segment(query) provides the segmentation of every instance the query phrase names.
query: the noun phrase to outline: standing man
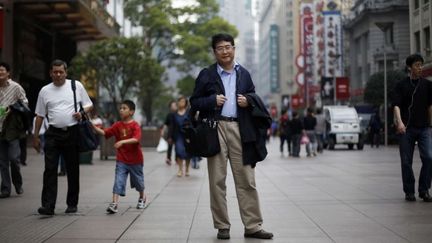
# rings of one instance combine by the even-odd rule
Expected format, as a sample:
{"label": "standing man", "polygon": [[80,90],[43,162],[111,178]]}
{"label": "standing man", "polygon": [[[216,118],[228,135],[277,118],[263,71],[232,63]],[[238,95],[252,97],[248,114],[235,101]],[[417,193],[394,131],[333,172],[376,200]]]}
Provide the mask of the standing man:
{"label": "standing man", "polygon": [[[79,175],[78,128],[77,123],[82,117],[81,112],[75,112],[74,105],[74,97],[70,79],[66,79],[67,73],[67,64],[61,60],[55,60],[51,63],[50,70],[50,75],[53,81],[41,89],[38,97],[35,111],[36,115],[35,128],[33,142],[34,148],[39,152],[41,148],[39,134],[44,117],[47,116],[49,124],[48,130],[45,133],[45,169],[43,177],[42,205],[38,210],[39,214],[44,215],[53,215],[56,203],[58,182],[57,173],[58,163],[61,155],[65,161],[68,185],[67,200],[67,208],[65,213],[73,213],[77,212],[77,208],[79,193]],[[86,91],[80,82],[76,81],[76,94],[77,104],[82,103],[85,112],[89,112],[92,108],[92,103]]]}
{"label": "standing man", "polygon": [[[266,118],[266,127],[258,133],[254,132],[258,124],[251,120],[253,108],[258,106],[249,104],[256,98],[254,85],[248,71],[234,61],[235,49],[233,37],[227,34],[217,34],[212,37],[212,48],[216,59],[216,63],[202,70],[196,80],[194,91],[190,99],[192,110],[199,111],[199,119],[218,120],[218,135],[221,151],[214,156],[208,158],[208,168],[210,192],[210,202],[214,226],[218,230],[217,239],[230,239],[230,224],[227,207],[226,194],[227,163],[229,159],[234,178],[241,218],[244,225],[244,237],[248,238],[271,239],[273,234],[262,229],[263,218],[261,214],[258,195],[255,183],[255,164],[266,156],[265,143],[265,131],[269,128],[271,119],[264,107]],[[262,150],[254,151],[259,145],[264,151],[263,157],[257,158]]]}
{"label": "standing man", "polygon": [[406,62],[406,66],[410,76],[402,80],[395,86],[393,103],[396,129],[399,136],[399,146],[401,163],[403,186],[406,201],[416,201],[415,192],[415,179],[412,167],[414,148],[417,141],[422,163],[418,186],[419,197],[426,202],[432,202],[432,198],[428,191],[431,186],[432,162],[432,140],[431,136],[432,98],[432,86],[431,82],[421,77],[424,60],[419,54],[414,54],[407,57]]}
{"label": "standing man", "polygon": [[20,149],[19,140],[26,135],[26,131],[22,117],[19,113],[11,108],[10,107],[18,101],[21,101],[26,106],[28,102],[24,89],[17,83],[10,79],[10,65],[4,62],[0,62],[0,164],[1,180],[1,191],[0,198],[6,198],[10,196],[11,192],[11,185],[13,182],[17,194],[23,194],[22,183],[22,176],[20,170]]}

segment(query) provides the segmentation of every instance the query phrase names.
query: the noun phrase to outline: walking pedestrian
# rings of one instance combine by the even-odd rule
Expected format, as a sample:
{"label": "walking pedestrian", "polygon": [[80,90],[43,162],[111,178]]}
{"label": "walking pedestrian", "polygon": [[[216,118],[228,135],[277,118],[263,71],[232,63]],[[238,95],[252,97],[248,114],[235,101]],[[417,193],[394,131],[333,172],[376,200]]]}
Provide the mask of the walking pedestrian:
{"label": "walking pedestrian", "polygon": [[281,116],[279,120],[279,130],[280,144],[280,148],[281,156],[283,156],[283,150],[284,144],[286,141],[287,145],[287,149],[288,155],[291,155],[291,139],[288,139],[289,133],[288,135],[289,129],[289,119],[286,108],[281,111]]}
{"label": "walking pedestrian", "polygon": [[293,152],[293,157],[297,157],[296,158],[300,157],[301,143],[301,139],[304,132],[303,125],[302,121],[301,120],[297,111],[293,111],[292,116],[292,118],[289,124],[290,129],[292,134],[292,140],[293,148],[292,146]]}
{"label": "walking pedestrian", "polygon": [[117,151],[116,156],[116,160],[115,178],[114,182],[112,200],[107,209],[107,213],[118,213],[119,196],[126,196],[126,182],[129,173],[131,187],[136,189],[139,194],[138,202],[136,208],[142,210],[145,206],[144,184],[143,163],[143,156],[140,144],[141,136],[141,129],[138,123],[133,118],[135,110],[135,104],[130,100],[126,100],[121,103],[119,113],[122,120],[113,124],[110,128],[102,129],[96,125],[92,124],[94,129],[98,134],[105,136],[107,138],[114,136],[115,138],[115,142],[114,146]]}
{"label": "walking pedestrian", "polygon": [[174,122],[174,118],[175,114],[177,111],[177,102],[172,100],[169,104],[169,112],[166,116],[163,129],[162,130],[163,133],[166,133],[161,135],[162,137],[166,138],[168,145],[168,147],[165,160],[166,164],[171,165],[172,163],[171,159],[172,155],[173,143],[172,137]]}
{"label": "walking pedestrian", "polygon": [[20,145],[20,139],[26,136],[26,129],[21,114],[10,107],[17,102],[22,102],[23,106],[29,104],[24,89],[17,83],[10,79],[10,67],[8,63],[4,62],[0,62],[0,159],[1,191],[0,198],[5,198],[10,197],[13,183],[17,194],[23,194],[23,181],[20,169],[20,156],[21,152]]}
{"label": "walking pedestrian", "polygon": [[314,156],[316,156],[316,143],[315,128],[317,124],[317,121],[314,115],[314,110],[310,106],[307,110],[307,114],[304,118],[303,123],[304,129],[309,141],[310,142],[306,143],[306,147],[307,157]]}
{"label": "walking pedestrian", "polygon": [[[248,71],[234,60],[235,48],[233,37],[227,34],[217,34],[212,37],[212,48],[217,62],[202,70],[196,80],[193,94],[190,99],[192,111],[199,111],[199,119],[218,120],[218,137],[220,145],[220,152],[214,156],[208,158],[208,168],[210,192],[210,203],[214,227],[218,230],[217,239],[230,239],[230,223],[227,206],[226,193],[227,160],[229,160],[233,173],[241,219],[244,225],[244,237],[249,238],[272,239],[273,234],[264,230],[262,226],[263,220],[260,208],[258,194],[255,182],[255,167],[257,162],[263,160],[267,152],[265,146],[266,142],[265,133],[271,124],[271,119],[266,108],[255,92],[255,88],[250,75]],[[252,113],[261,115],[262,117],[254,117]]]}
{"label": "walking pedestrian", "polygon": [[368,129],[370,134],[370,138],[371,148],[375,145],[377,149],[379,147],[380,141],[380,135],[382,124],[381,126],[381,121],[378,110],[376,111],[374,115],[372,115],[370,120],[369,123]]}
{"label": "walking pedestrian", "polygon": [[422,163],[418,185],[419,197],[426,202],[432,202],[432,198],[428,192],[431,186],[432,164],[432,139],[431,135],[432,101],[432,84],[429,80],[422,78],[422,69],[424,61],[423,57],[417,53],[406,57],[406,66],[410,76],[398,82],[395,87],[393,102],[396,130],[399,135],[399,149],[400,153],[403,187],[406,201],[416,201],[415,192],[415,179],[412,167],[415,144],[417,143],[419,150]]}
{"label": "walking pedestrian", "polygon": [[187,152],[186,152],[184,135],[182,131],[183,124],[188,120],[190,120],[189,115],[188,105],[188,101],[185,96],[180,96],[177,101],[177,111],[174,115],[173,131],[171,139],[175,145],[175,154],[176,162],[178,165],[178,169],[177,176],[179,177],[183,176],[183,160],[185,163],[185,173],[184,171],[185,176],[189,176],[190,162],[191,158]]}
{"label": "walking pedestrian", "polygon": [[323,113],[321,108],[318,108],[315,115],[316,121],[315,131],[317,144],[317,152],[319,153],[323,153],[324,145],[324,138],[326,130],[326,121]]}
{"label": "walking pedestrian", "polygon": [[72,81],[67,78],[67,64],[61,60],[54,60],[50,66],[51,83],[43,87],[39,93],[35,110],[36,116],[33,143],[33,147],[40,153],[41,145],[39,135],[40,130],[44,117],[48,118],[49,127],[45,133],[45,168],[43,176],[43,185],[41,201],[41,206],[38,210],[39,214],[44,215],[53,215],[55,211],[58,184],[57,169],[60,157],[62,155],[65,161],[68,185],[67,200],[67,208],[64,213],[76,213],[79,197],[79,176],[78,127],[77,123],[82,118],[81,112],[89,112],[92,109],[93,105],[84,87],[79,81],[75,81],[76,87],[76,95],[77,103],[81,103],[84,109],[80,112],[75,112],[74,105],[74,96],[72,88]]}

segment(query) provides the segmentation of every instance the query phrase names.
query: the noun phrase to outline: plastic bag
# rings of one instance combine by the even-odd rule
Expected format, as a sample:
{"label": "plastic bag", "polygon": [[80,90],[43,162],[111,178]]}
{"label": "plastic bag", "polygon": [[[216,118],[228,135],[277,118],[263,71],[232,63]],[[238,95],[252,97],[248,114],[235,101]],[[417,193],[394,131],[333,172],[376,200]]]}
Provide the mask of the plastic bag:
{"label": "plastic bag", "polygon": [[307,135],[303,135],[301,139],[301,144],[308,144],[310,141]]}
{"label": "plastic bag", "polygon": [[159,141],[158,146],[157,145],[156,151],[160,153],[165,152],[168,150],[168,144],[166,140],[161,137]]}

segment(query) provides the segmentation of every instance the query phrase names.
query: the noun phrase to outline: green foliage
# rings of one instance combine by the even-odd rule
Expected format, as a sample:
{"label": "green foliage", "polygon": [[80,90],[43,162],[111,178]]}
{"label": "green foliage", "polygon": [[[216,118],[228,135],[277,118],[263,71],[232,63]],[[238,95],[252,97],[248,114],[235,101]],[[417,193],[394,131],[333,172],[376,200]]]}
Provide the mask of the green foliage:
{"label": "green foliage", "polygon": [[[367,103],[378,106],[384,104],[384,72],[379,72],[372,75],[367,83],[364,94],[364,101]],[[401,71],[396,70],[394,71],[387,71],[387,94],[388,100],[391,100],[393,90],[397,82],[406,77],[406,74]],[[387,103],[390,104],[390,102]]]}
{"label": "green foliage", "polygon": [[140,26],[144,29],[142,37],[146,46],[156,58],[160,62],[168,60],[171,65],[176,65],[180,71],[187,73],[195,67],[207,66],[212,60],[212,54],[210,46],[210,42],[211,36],[217,33],[224,32],[229,33],[236,37],[238,32],[234,26],[217,16],[219,8],[216,0],[198,0],[196,5],[179,8],[172,8],[170,0],[128,0],[125,6],[125,14],[131,21],[134,26]]}
{"label": "green foliage", "polygon": [[187,97],[191,96],[192,95],[195,83],[195,78],[190,75],[188,75],[183,78],[177,81],[177,88],[179,92],[179,94],[181,94]]}
{"label": "green foliage", "polygon": [[91,46],[87,52],[78,55],[72,61],[71,72],[75,77],[80,75],[80,79],[93,83],[97,82],[107,90],[113,104],[118,104],[121,100],[132,98],[135,94],[148,93],[147,88],[152,87],[157,92],[161,90],[162,85],[160,80],[164,69],[158,62],[151,57],[140,39],[136,38],[129,38],[119,37],[101,41]]}

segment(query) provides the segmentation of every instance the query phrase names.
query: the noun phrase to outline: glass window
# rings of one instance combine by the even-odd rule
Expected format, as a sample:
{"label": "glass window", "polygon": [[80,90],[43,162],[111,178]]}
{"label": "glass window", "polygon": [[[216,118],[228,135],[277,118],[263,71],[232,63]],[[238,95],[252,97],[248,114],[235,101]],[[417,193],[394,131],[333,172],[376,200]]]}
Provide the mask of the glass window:
{"label": "glass window", "polygon": [[424,4],[428,4],[429,2],[429,0],[424,0],[423,2]]}
{"label": "glass window", "polygon": [[420,3],[419,1],[421,0],[414,0],[414,9],[418,9],[420,6],[419,7]]}
{"label": "glass window", "polygon": [[415,52],[418,53],[420,53],[420,47],[421,49],[420,44],[421,44],[420,41],[420,32],[418,31],[414,33],[415,48]]}
{"label": "glass window", "polygon": [[429,26],[425,28],[424,29],[424,42],[425,50],[427,55],[430,55],[431,51],[431,37],[430,28]]}

